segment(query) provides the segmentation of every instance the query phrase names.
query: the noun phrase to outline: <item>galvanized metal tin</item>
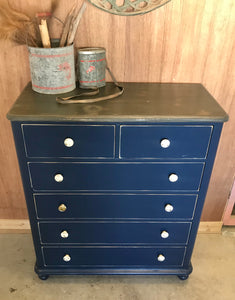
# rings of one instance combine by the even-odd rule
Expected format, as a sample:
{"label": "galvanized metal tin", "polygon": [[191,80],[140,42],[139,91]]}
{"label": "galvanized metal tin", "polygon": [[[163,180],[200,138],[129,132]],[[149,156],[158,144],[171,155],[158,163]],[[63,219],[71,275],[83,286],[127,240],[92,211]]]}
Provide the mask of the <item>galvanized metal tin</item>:
{"label": "galvanized metal tin", "polygon": [[37,92],[45,94],[56,94],[65,93],[74,90],[76,86],[75,79],[74,47],[73,45],[64,47],[44,48],[28,47],[31,76],[32,84],[32,89]]}
{"label": "galvanized metal tin", "polygon": [[106,52],[105,48],[99,47],[95,48],[84,48],[78,49],[78,62],[77,69],[79,82],[79,86],[82,88],[99,87],[105,86],[106,84],[105,80],[106,58]]}

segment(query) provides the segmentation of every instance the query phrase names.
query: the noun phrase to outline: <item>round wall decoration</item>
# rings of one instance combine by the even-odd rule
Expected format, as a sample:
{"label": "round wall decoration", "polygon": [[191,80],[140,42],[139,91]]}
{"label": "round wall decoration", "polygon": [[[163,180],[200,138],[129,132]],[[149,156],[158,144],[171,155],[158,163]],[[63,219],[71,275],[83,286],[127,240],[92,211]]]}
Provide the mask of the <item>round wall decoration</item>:
{"label": "round wall decoration", "polygon": [[98,8],[110,13],[125,16],[129,16],[133,15],[144,14],[149,12],[165,4],[171,0],[88,0],[89,2]]}

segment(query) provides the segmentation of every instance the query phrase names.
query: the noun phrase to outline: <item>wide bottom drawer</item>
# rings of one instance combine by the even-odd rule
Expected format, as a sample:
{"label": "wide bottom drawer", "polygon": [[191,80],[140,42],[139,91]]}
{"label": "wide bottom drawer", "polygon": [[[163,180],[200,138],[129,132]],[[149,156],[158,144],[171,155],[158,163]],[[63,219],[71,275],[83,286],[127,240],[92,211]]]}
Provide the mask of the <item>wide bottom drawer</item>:
{"label": "wide bottom drawer", "polygon": [[103,267],[107,267],[118,266],[123,267],[134,266],[138,267],[139,266],[145,267],[150,266],[155,267],[183,266],[183,264],[186,248],[184,247],[173,247],[169,248],[157,247],[60,247],[59,248],[53,247],[42,247],[42,251],[44,259],[44,266],[60,266],[69,267],[73,266],[82,267],[96,266]]}
{"label": "wide bottom drawer", "polygon": [[80,222],[64,222],[58,223],[40,222],[39,225],[40,234],[42,243],[60,243],[94,244],[150,244],[148,243],[157,244],[157,243],[166,244],[173,243],[186,244],[188,239],[191,223],[189,222],[182,223],[178,222],[177,223],[169,222],[108,222],[104,221],[96,222],[90,222],[82,221]]}

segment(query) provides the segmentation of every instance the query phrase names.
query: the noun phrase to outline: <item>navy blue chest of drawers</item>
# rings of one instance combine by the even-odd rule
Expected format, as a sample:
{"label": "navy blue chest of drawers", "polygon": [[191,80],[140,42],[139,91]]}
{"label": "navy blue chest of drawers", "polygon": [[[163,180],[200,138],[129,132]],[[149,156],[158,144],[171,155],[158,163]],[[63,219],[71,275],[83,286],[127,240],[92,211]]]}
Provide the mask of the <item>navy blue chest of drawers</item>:
{"label": "navy blue chest of drawers", "polygon": [[[141,274],[176,275],[181,279],[187,279],[192,270],[191,259],[196,235],[217,148],[223,123],[229,117],[201,84],[163,84],[125,83],[125,94],[116,99],[95,104],[77,104],[63,105],[55,103],[55,96],[36,94],[28,84],[8,114],[12,126],[32,232],[36,256],[35,270],[41,279],[46,279],[49,275],[96,274]],[[107,84],[101,91],[102,95],[111,91],[112,85]]]}

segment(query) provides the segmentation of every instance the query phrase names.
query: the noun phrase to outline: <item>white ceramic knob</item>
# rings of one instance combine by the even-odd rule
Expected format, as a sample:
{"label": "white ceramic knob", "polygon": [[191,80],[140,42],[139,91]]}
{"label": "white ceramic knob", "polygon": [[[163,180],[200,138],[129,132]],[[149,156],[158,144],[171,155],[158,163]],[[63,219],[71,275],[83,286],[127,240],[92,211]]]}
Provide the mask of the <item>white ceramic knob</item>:
{"label": "white ceramic knob", "polygon": [[169,237],[169,233],[166,231],[162,231],[161,233],[161,237],[165,239]]}
{"label": "white ceramic knob", "polygon": [[170,145],[170,140],[168,139],[162,139],[160,143],[161,147],[164,148],[168,148]]}
{"label": "white ceramic knob", "polygon": [[178,175],[173,173],[169,175],[169,180],[170,182],[174,182],[178,181]]}
{"label": "white ceramic knob", "polygon": [[161,254],[159,254],[157,258],[157,259],[159,262],[163,262],[165,260],[165,256]]}
{"label": "white ceramic knob", "polygon": [[57,174],[54,176],[54,180],[57,182],[62,182],[63,180],[64,179],[62,174]]}
{"label": "white ceramic knob", "polygon": [[62,231],[60,235],[61,235],[62,238],[68,238],[69,234],[65,229],[64,231]]}
{"label": "white ceramic knob", "polygon": [[70,255],[68,254],[66,254],[63,258],[63,259],[65,262],[69,262],[71,259]]}
{"label": "white ceramic knob", "polygon": [[167,204],[165,207],[165,211],[168,212],[172,212],[174,208],[171,204]]}
{"label": "white ceramic knob", "polygon": [[60,212],[64,212],[68,209],[67,208],[65,204],[60,204],[58,208],[58,209]]}
{"label": "white ceramic knob", "polygon": [[67,147],[72,147],[74,144],[74,140],[71,138],[66,138],[64,141],[64,145]]}

